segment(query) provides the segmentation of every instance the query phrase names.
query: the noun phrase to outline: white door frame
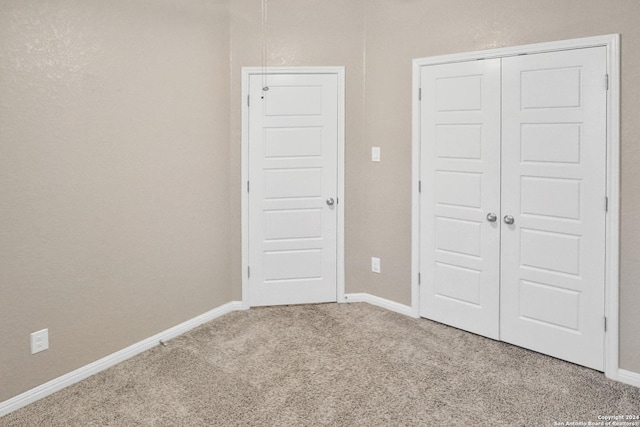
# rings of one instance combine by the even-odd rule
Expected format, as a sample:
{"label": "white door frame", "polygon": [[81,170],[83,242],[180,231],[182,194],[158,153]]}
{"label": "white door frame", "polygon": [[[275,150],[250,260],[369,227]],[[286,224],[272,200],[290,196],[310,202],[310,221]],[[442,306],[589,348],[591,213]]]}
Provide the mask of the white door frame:
{"label": "white door frame", "polygon": [[607,319],[607,330],[605,334],[605,375],[609,378],[625,382],[625,374],[621,375],[619,368],[619,275],[620,179],[620,34],[612,34],[600,36],[495,49],[415,59],[413,61],[412,130],[412,315],[419,318],[420,214],[419,189],[420,169],[420,67],[430,65],[538,53],[602,46],[607,47],[607,66],[608,82],[607,103],[607,183],[608,211],[606,217],[605,306],[605,315]]}
{"label": "white door frame", "polygon": [[344,273],[344,148],[345,122],[345,68],[340,66],[326,67],[242,67],[242,87],[241,91],[242,119],[241,131],[242,135],[241,150],[241,195],[242,251],[242,305],[244,309],[249,309],[249,280],[248,275],[249,259],[249,200],[247,188],[249,177],[249,84],[251,75],[276,74],[336,74],[338,82],[338,120],[337,193],[336,213],[337,217],[337,256],[336,265],[337,301],[344,301],[345,288]]}

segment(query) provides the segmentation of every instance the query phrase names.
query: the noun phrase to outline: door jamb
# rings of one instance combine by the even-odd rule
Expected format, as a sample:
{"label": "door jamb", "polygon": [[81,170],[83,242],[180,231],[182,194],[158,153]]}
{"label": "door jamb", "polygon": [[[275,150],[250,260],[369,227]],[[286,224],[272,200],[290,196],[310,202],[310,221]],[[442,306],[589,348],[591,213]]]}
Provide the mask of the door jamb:
{"label": "door jamb", "polygon": [[604,371],[606,376],[612,379],[625,382],[625,375],[620,375],[619,362],[619,253],[620,231],[620,34],[598,36],[502,48],[414,59],[412,79],[412,239],[412,315],[419,317],[420,219],[420,195],[419,191],[420,169],[420,70],[422,66],[492,58],[499,58],[518,55],[603,46],[607,48],[607,72],[608,76],[607,109],[607,178],[606,189],[608,200],[608,211],[606,215],[605,302],[605,315],[607,319],[607,329],[605,333]]}
{"label": "door jamb", "polygon": [[336,209],[337,213],[336,270],[337,302],[344,302],[345,290],[344,245],[344,208],[345,204],[344,189],[344,151],[345,129],[345,68],[341,66],[324,66],[320,67],[242,67],[241,89],[241,197],[242,271],[242,309],[250,308],[248,271],[249,263],[249,200],[247,188],[247,183],[249,179],[249,100],[249,81],[251,75],[276,74],[336,74],[338,82],[338,109],[338,130],[337,168],[338,172],[337,181],[337,198]]}

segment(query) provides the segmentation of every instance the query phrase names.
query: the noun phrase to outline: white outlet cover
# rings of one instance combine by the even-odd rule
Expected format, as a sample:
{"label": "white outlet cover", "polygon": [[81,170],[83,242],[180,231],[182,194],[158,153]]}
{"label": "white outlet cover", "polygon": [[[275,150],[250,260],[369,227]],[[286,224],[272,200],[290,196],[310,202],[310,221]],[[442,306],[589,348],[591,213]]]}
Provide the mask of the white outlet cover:
{"label": "white outlet cover", "polygon": [[372,147],[372,161],[375,162],[380,162],[381,160],[381,154],[380,147]]}
{"label": "white outlet cover", "polygon": [[44,329],[39,331],[31,333],[30,337],[31,341],[31,354],[35,354],[48,349],[49,348],[48,329]]}
{"label": "white outlet cover", "polygon": [[377,273],[381,273],[381,267],[380,258],[374,257],[372,257],[371,260],[371,268],[372,272]]}

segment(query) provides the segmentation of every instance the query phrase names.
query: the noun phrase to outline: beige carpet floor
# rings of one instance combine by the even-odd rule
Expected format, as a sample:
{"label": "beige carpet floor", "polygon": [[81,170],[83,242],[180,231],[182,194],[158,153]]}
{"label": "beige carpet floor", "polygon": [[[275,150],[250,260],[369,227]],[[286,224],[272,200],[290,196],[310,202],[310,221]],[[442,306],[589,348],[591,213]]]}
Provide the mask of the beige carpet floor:
{"label": "beige carpet floor", "polygon": [[572,422],[597,422],[599,416],[640,414],[640,389],[611,381],[598,372],[422,319],[414,319],[361,303],[260,308],[231,313],[138,356],[0,419],[1,426],[132,426],[136,425],[181,426],[279,426],[296,425],[377,426],[381,425],[424,426],[533,426]]}

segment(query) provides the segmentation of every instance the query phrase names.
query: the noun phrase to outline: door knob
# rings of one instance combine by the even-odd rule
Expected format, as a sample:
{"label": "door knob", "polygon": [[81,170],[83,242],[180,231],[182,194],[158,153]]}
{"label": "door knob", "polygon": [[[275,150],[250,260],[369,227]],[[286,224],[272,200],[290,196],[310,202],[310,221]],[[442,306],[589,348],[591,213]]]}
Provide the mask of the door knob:
{"label": "door knob", "polygon": [[326,200],[326,204],[329,206],[333,206],[334,204],[334,199],[332,198],[330,198]]}
{"label": "door knob", "polygon": [[506,215],[505,217],[504,215],[504,222],[509,225],[513,224],[514,222],[514,217],[510,215]]}
{"label": "door knob", "polygon": [[488,213],[486,217],[487,221],[490,222],[495,222],[497,219],[497,217],[495,213]]}

